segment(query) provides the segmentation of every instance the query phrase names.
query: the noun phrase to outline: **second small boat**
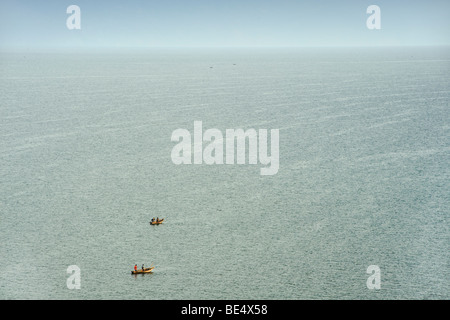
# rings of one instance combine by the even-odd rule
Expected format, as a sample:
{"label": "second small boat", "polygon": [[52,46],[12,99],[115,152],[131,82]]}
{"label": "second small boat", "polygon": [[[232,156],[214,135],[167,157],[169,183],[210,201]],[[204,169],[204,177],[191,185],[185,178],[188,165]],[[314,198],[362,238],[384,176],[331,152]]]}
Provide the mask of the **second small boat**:
{"label": "second small boat", "polygon": [[157,225],[162,224],[163,220],[164,222],[164,217],[163,219],[158,219],[150,221],[150,225]]}
{"label": "second small boat", "polygon": [[148,268],[140,269],[135,271],[133,270],[132,269],[131,274],[139,274],[152,273],[152,272],[154,268],[155,267],[150,267]]}

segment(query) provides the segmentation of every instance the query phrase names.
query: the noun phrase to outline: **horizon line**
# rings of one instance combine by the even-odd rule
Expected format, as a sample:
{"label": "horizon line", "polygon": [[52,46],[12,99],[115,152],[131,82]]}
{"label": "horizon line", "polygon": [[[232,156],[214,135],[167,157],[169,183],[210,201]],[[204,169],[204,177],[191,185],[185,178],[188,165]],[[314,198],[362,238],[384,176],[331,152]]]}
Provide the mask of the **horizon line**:
{"label": "horizon line", "polygon": [[285,46],[253,45],[245,46],[200,46],[44,46],[40,47],[16,46],[0,47],[0,53],[10,53],[18,51],[21,52],[26,51],[30,52],[35,51],[41,52],[44,51],[65,51],[69,50],[78,51],[118,50],[137,50],[160,49],[298,49],[343,48],[407,48],[442,47],[440,48],[450,47],[450,44],[403,44],[399,45],[391,44],[386,44],[384,45],[310,45],[300,46],[296,45],[292,46],[287,45]]}

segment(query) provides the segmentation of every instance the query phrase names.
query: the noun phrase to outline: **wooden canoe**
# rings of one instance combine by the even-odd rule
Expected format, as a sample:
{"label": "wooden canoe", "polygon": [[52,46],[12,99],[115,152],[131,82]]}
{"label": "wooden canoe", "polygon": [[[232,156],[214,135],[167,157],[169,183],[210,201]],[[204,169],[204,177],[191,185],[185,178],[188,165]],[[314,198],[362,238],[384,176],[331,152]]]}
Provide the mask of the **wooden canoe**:
{"label": "wooden canoe", "polygon": [[156,221],[156,220],[152,222],[151,220],[150,223],[152,225],[157,225],[161,224],[164,220],[164,217],[163,219]]}
{"label": "wooden canoe", "polygon": [[149,268],[139,269],[135,271],[133,270],[132,269],[131,274],[139,274],[152,273],[152,272],[154,268],[155,267],[151,267]]}

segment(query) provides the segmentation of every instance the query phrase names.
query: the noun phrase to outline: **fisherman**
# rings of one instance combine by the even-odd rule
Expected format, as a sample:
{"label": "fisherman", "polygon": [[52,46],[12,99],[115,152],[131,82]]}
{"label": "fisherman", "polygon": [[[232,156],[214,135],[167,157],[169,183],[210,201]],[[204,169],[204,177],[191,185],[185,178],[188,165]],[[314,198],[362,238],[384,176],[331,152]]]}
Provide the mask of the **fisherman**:
{"label": "fisherman", "polygon": [[142,271],[146,271],[144,269],[144,264],[142,264]]}
{"label": "fisherman", "polygon": [[137,264],[135,264],[134,269],[135,273],[137,270]]}

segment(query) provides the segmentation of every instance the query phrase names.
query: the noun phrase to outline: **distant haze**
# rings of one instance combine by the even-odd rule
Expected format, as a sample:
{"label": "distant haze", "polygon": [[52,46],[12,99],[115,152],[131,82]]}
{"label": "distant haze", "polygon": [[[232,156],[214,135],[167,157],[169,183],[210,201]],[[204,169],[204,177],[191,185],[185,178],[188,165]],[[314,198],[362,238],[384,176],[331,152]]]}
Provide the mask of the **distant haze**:
{"label": "distant haze", "polygon": [[[14,0],[1,0],[0,5],[0,51],[12,48],[54,48],[133,47],[233,47],[261,46],[265,47],[306,46],[397,46],[450,45],[450,29],[449,24],[450,0],[422,1],[378,0],[324,1],[274,0],[218,0],[116,1],[52,0],[48,1]],[[71,15],[66,13],[66,8],[74,4],[81,8],[81,30],[68,30],[66,20]],[[371,4],[381,7],[381,30],[368,30],[366,20],[371,15],[365,12]]]}

